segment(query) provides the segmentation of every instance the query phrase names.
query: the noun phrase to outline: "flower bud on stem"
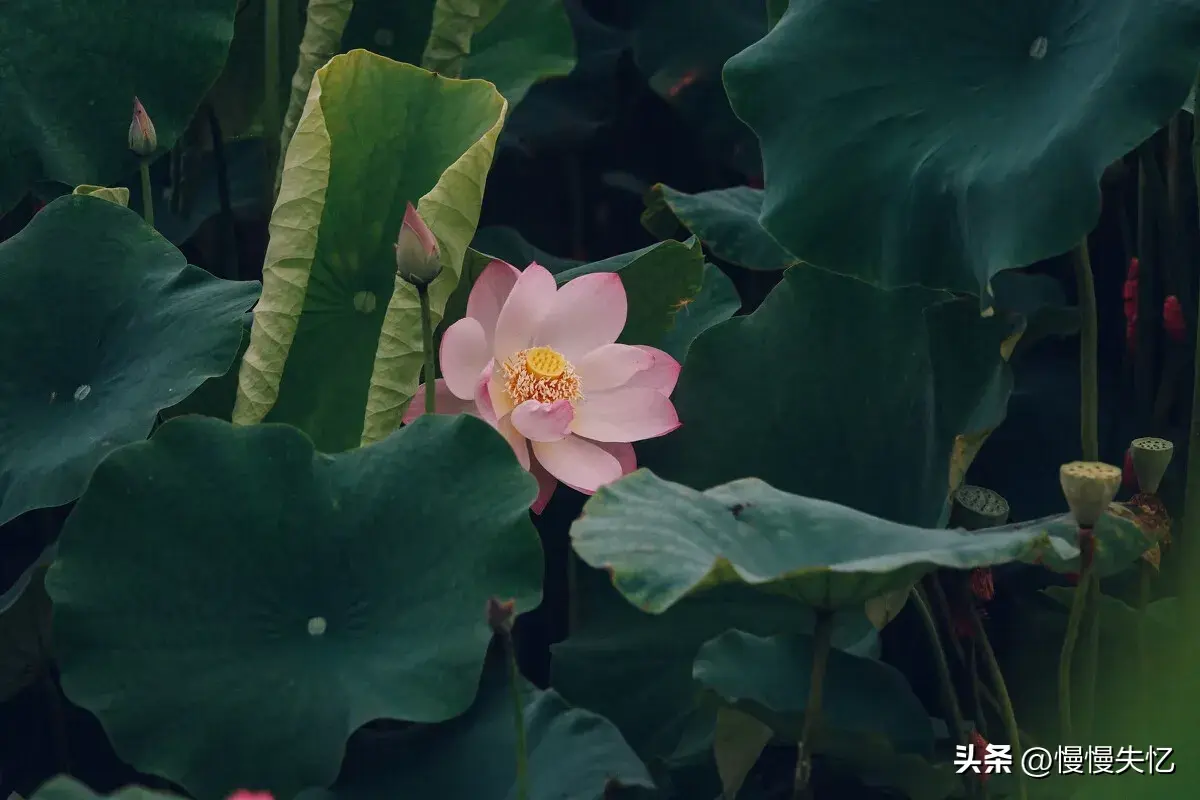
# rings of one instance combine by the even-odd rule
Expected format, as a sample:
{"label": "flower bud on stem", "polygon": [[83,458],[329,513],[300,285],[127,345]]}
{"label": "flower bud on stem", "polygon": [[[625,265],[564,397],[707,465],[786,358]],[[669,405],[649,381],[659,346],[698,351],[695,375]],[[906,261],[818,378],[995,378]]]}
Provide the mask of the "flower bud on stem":
{"label": "flower bud on stem", "polygon": [[128,134],[128,145],[130,150],[139,157],[139,169],[141,181],[143,212],[147,224],[154,227],[153,195],[150,181],[149,166],[150,160],[157,149],[157,135],[152,121],[138,98],[134,97],[132,118]]}

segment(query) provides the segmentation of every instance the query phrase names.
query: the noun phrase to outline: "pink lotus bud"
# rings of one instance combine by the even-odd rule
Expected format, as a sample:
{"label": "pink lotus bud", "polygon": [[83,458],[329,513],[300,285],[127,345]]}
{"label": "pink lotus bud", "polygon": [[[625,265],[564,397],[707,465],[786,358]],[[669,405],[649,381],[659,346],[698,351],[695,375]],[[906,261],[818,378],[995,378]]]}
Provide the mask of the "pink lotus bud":
{"label": "pink lotus bud", "polygon": [[397,242],[395,246],[396,254],[397,275],[415,286],[421,287],[429,285],[440,273],[442,268],[436,239],[411,203],[408,203]]}
{"label": "pink lotus bud", "polygon": [[133,102],[133,115],[128,134],[128,147],[138,156],[147,157],[153,154],[157,149],[158,144],[155,128],[145,109],[136,96]]}

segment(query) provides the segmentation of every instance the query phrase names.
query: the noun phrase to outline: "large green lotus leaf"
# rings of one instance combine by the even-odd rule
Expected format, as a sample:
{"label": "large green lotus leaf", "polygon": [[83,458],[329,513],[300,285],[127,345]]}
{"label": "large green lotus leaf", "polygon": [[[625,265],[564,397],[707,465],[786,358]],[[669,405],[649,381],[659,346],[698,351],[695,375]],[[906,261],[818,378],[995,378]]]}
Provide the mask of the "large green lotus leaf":
{"label": "large green lotus leaf", "polygon": [[805,265],[791,268],[754,313],[716,325],[693,342],[673,398],[683,426],[671,436],[639,444],[640,462],[666,478],[700,489],[752,475],[788,492],[837,502],[898,522],[934,527],[946,516],[951,452],[956,435],[990,429],[1003,420],[1012,377],[1000,351],[1010,325],[1006,319],[980,317],[977,301],[919,287],[883,290],[858,280]]}
{"label": "large green lotus leaf", "polygon": [[542,553],[527,511],[537,484],[516,462],[504,441],[485,422],[462,415],[421,420],[375,445],[332,456],[320,454],[300,431],[285,425],[236,426],[204,416],[167,421],[150,440],[119,449],[101,464],[65,527],[46,584],[54,605],[54,632],[64,690],[73,702],[97,714],[120,757],[140,770],[172,779],[200,800],[221,799],[237,787],[254,786],[288,798],[305,786],[329,785],[338,773],[346,740],[356,728],[377,717],[436,723],[465,712],[474,698],[491,635],[483,613],[488,597],[513,598],[522,612],[541,602]]}
{"label": "large green lotus leaf", "polygon": [[[614,590],[603,573],[587,570],[580,576],[581,624],[566,640],[552,647],[552,685],[571,702],[596,712],[615,723],[638,753],[647,761],[667,759],[684,747],[680,740],[695,724],[701,698],[693,680],[692,665],[702,644],[728,630],[737,629],[765,636],[812,632],[813,612],[788,598],[757,592],[743,585],[725,585],[691,596],[659,615],[640,613]],[[861,653],[865,642],[872,642],[875,631],[862,610],[852,610],[835,616],[834,646]],[[711,736],[715,718],[701,714],[699,739]]]}
{"label": "large green lotus leaf", "polygon": [[673,325],[659,341],[659,347],[683,364],[694,339],[707,329],[733,316],[741,308],[741,300],[731,279],[718,267],[710,263],[705,263],[699,292],[676,311]]}
{"label": "large green lotus leaf", "polygon": [[[962,785],[951,770],[937,768],[925,760],[933,755],[935,732],[931,718],[902,673],[885,663],[835,649],[830,652],[823,692],[820,736],[813,744],[814,752],[851,771],[865,784],[901,789],[906,797],[922,800],[942,800]],[[812,668],[813,644],[812,636],[790,635],[762,638],[739,631],[730,631],[705,644],[699,651],[693,668],[696,681],[732,707],[741,710],[764,722],[779,735],[795,742],[801,738]]]}
{"label": "large green lotus leaf", "polygon": [[723,78],[734,110],[756,133],[762,145],[766,190],[762,222],[786,249],[803,260],[887,286],[918,284],[981,293],[992,275],[1067,251],[1095,226],[1100,212],[1099,180],[1104,169],[1164,125],[1183,103],[1200,61],[1200,4],[1190,0],[1018,0],[999,5],[986,0],[886,2],[871,0],[794,0],[774,30],[727,62]]}
{"label": "large green lotus leaf", "polygon": [[656,184],[646,199],[647,209],[643,216],[643,223],[651,232],[666,238],[673,236],[675,227],[681,226],[698,237],[715,256],[731,264],[754,270],[781,270],[801,262],[781,247],[758,221],[765,193],[761,190],[740,186],[689,194],[678,191],[662,184]]}
{"label": "large green lotus leaf", "polygon": [[[516,743],[512,691],[503,659],[494,658],[485,671],[475,703],[464,715],[434,727],[379,732],[364,730],[350,743],[339,779],[331,788],[303,792],[296,800],[374,800],[385,797],[397,800],[505,800],[516,797]],[[521,679],[530,785],[528,800],[594,799],[607,798],[606,786],[611,780],[624,786],[653,788],[649,773],[611,722],[589,711],[570,707],[555,691],[540,691]]]}
{"label": "large green lotus leaf", "polygon": [[88,184],[113,185],[137,165],[126,144],[135,95],[142,101],[154,123],[160,148],[169,148],[186,128],[196,108],[221,71],[232,39],[237,0],[181,0],[166,6],[152,0],[91,0],[85,3],[46,3],[35,0],[7,0],[0,9],[0,213],[10,208],[36,179],[46,178],[71,185]]}
{"label": "large green lotus leaf", "polygon": [[701,492],[660,478],[641,468],[593,494],[569,532],[574,550],[587,565],[610,572],[615,587],[631,602],[647,613],[662,613],[687,596],[718,585],[739,583],[796,598],[816,608],[836,609],[861,608],[869,600],[894,591],[907,590],[924,575],[940,567],[966,569],[1019,561],[1032,562],[1051,547],[1063,550],[1062,558],[1078,552],[1071,544],[1050,538],[1040,525],[973,532],[916,527],[885,520],[845,506],[780,491],[756,478],[743,479]]}
{"label": "large green lotus leaf", "polygon": [[[697,653],[693,673],[697,682],[726,701],[769,723],[773,730],[794,740],[800,738],[812,672],[813,640],[809,635],[787,635],[762,638],[740,631],[729,631],[704,644]],[[900,751],[930,756],[934,752],[934,730],[931,718],[902,673],[881,661],[857,656],[834,648],[830,651],[822,702],[822,722],[831,732],[883,734]]]}
{"label": "large green lotus leaf", "polygon": [[[561,0],[507,0],[491,20],[471,37],[470,50],[462,67],[462,77],[483,79],[492,82],[513,107],[535,83],[552,77],[568,75],[576,61],[574,36]],[[343,46],[367,48],[395,60],[420,64],[433,25],[435,0],[421,0],[399,3],[388,0],[357,0],[343,38]]]}
{"label": "large green lotus leaf", "polygon": [[242,318],[259,293],[259,284],[222,281],[187,263],[185,257],[130,210],[93,196],[65,196],[48,205],[18,234],[0,246],[0,405],[0,524],[32,509],[62,505],[78,498],[97,463],[116,447],[146,438],[159,411],[185,398],[207,378],[221,375],[230,367],[242,339]]}
{"label": "large green lotus leaf", "polygon": [[28,800],[102,800],[175,800],[183,800],[177,795],[148,789],[141,786],[126,786],[109,794],[98,794],[86,785],[67,775],[59,775],[43,784]]}
{"label": "large green lotus leaf", "polygon": [[471,245],[473,249],[521,268],[533,262],[539,263],[554,275],[582,265],[583,261],[555,256],[531,244],[514,228],[506,226],[487,226],[477,230]]}
{"label": "large green lotus leaf", "polygon": [[262,298],[256,309],[250,344],[243,361],[233,419],[240,425],[264,420],[286,422],[306,431],[322,451],[335,452],[357,446],[364,437],[374,441],[397,427],[404,404],[416,390],[422,359],[418,298],[414,288],[396,277],[394,245],[408,201],[414,204],[439,241],[443,270],[429,289],[435,324],[456,284],[468,244],[477,224],[484,183],[508,105],[492,86],[481,81],[453,81],[361,50],[337,57],[317,72],[305,110],[286,155],[282,184],[270,225]]}

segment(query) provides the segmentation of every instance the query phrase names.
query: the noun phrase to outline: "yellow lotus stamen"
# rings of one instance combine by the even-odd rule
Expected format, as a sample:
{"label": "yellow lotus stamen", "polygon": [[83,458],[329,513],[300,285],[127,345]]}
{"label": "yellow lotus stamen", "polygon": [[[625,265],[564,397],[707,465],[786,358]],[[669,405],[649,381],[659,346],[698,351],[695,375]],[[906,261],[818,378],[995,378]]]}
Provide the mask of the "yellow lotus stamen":
{"label": "yellow lotus stamen", "polygon": [[574,401],[582,398],[581,383],[573,367],[562,354],[549,347],[540,346],[520,351],[504,361],[502,368],[505,380],[505,388],[515,406],[532,399],[547,404],[562,400]]}

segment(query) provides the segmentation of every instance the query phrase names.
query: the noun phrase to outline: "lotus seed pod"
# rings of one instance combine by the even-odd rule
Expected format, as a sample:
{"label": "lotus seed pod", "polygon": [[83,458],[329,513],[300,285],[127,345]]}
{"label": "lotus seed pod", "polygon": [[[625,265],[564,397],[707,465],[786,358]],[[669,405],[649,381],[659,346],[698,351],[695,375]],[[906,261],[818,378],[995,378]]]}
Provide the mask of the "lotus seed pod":
{"label": "lotus seed pod", "polygon": [[1060,469],[1060,485],[1071,512],[1080,527],[1091,528],[1103,514],[1116,495],[1121,483],[1122,471],[1119,467],[1099,462],[1086,462],[1078,461],[1062,465]]}
{"label": "lotus seed pod", "polygon": [[1133,440],[1130,447],[1133,465],[1140,491],[1148,493],[1156,493],[1163,477],[1173,457],[1173,443],[1164,439],[1153,437],[1144,437]]}
{"label": "lotus seed pod", "polygon": [[133,101],[133,115],[128,134],[128,146],[135,154],[144,158],[153,155],[158,146],[155,128],[148,114],[139,99],[135,97]]}
{"label": "lotus seed pod", "polygon": [[1002,525],[1007,522],[1010,512],[1009,504],[1001,495],[991,490],[979,486],[963,485],[955,492],[950,519],[951,525],[969,530],[977,530]]}

